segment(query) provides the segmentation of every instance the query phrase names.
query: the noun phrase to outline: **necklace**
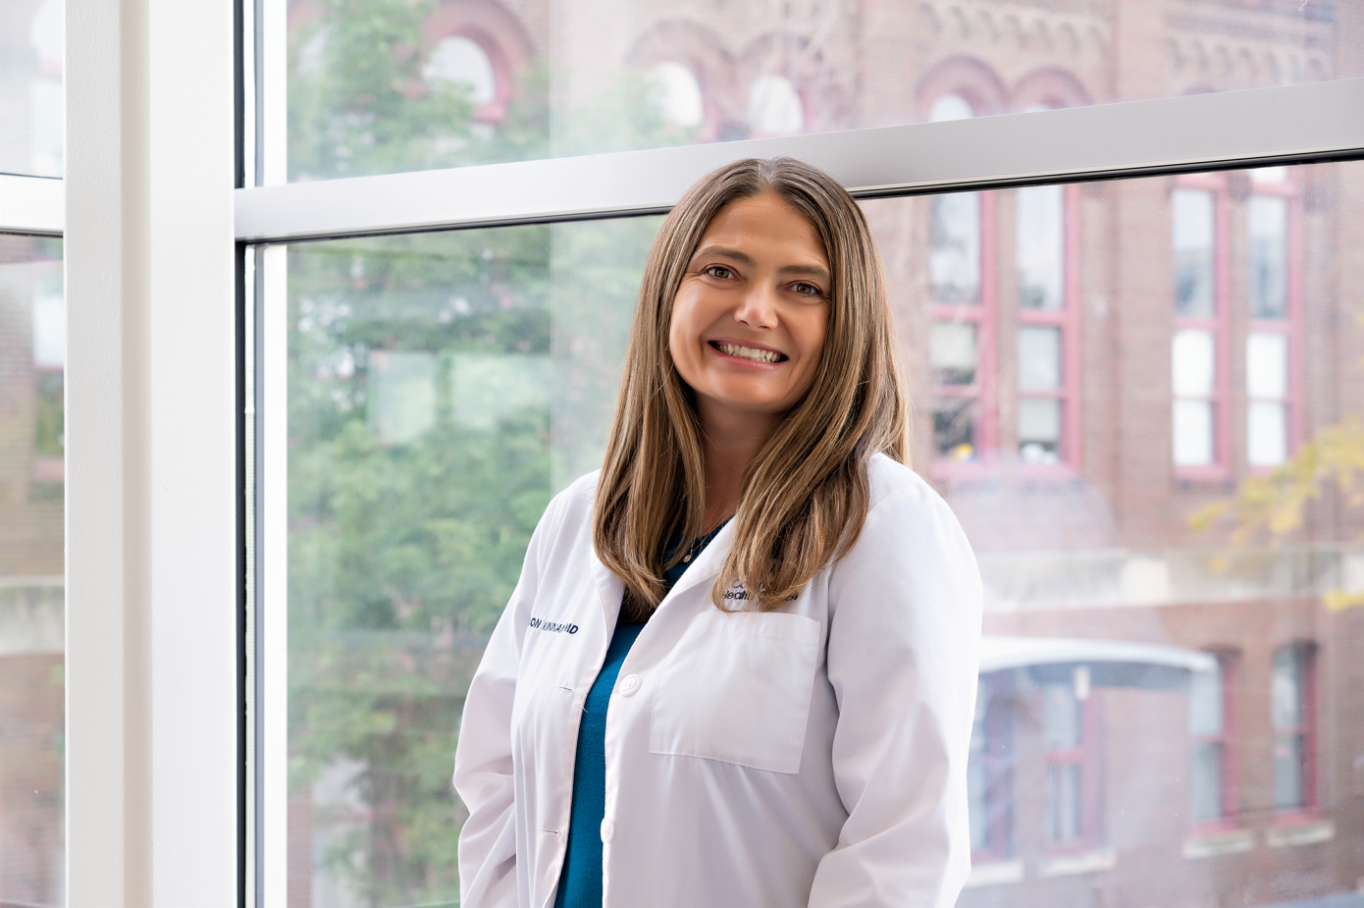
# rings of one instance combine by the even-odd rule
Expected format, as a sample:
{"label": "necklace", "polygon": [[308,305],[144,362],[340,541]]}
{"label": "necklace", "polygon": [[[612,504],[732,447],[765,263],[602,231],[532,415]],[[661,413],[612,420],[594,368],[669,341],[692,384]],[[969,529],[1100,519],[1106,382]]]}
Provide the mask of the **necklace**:
{"label": "necklace", "polygon": [[710,531],[700,536],[693,539],[688,547],[687,553],[682,558],[682,563],[689,563],[698,555],[700,550],[723,528],[730,518],[726,517]]}

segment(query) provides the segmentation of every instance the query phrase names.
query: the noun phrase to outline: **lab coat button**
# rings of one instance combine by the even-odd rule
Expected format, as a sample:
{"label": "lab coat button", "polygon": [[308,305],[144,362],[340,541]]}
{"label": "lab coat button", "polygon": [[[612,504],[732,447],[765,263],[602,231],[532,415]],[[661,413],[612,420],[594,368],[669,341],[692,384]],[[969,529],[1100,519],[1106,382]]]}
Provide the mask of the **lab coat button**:
{"label": "lab coat button", "polygon": [[614,823],[609,819],[604,818],[601,823],[600,830],[601,842],[606,843],[611,842],[614,835]]}
{"label": "lab coat button", "polygon": [[619,688],[619,692],[625,696],[631,696],[640,688],[641,684],[639,677],[637,675],[631,674],[622,679]]}

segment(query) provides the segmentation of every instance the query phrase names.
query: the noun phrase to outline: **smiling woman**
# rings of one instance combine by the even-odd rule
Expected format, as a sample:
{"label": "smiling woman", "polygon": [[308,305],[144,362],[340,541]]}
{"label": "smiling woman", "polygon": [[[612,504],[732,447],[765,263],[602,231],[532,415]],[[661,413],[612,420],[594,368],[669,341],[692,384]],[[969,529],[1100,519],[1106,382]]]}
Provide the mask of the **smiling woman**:
{"label": "smiling woman", "polygon": [[604,468],[575,482],[551,502],[530,543],[523,572],[468,691],[456,760],[455,786],[470,812],[460,838],[461,904],[680,904],[952,904],[970,870],[966,767],[974,712],[981,592],[973,554],[946,504],[906,466],[906,407],[884,279],[868,226],[855,202],[826,174],[791,159],[737,161],[703,178],[675,207],[657,234],[645,272]]}

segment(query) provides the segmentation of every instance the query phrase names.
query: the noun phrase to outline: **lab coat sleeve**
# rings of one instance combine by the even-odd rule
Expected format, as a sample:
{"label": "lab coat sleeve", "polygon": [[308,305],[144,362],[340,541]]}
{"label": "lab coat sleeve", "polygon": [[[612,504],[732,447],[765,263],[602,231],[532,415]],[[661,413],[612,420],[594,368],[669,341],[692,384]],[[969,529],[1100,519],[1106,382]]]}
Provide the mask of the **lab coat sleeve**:
{"label": "lab coat sleeve", "polygon": [[474,908],[489,906],[515,906],[517,899],[516,849],[511,721],[522,643],[539,582],[539,565],[546,525],[551,522],[552,504],[531,539],[518,583],[491,636],[466,697],[455,758],[454,787],[470,813],[459,835],[458,862],[462,905]]}
{"label": "lab coat sleeve", "polygon": [[818,864],[809,902],[812,906],[952,906],[970,871],[967,782],[967,764],[976,690],[982,592],[975,559],[956,519],[942,500],[921,482],[893,492],[870,511],[857,545],[834,567],[830,581],[830,617],[826,666],[840,711],[833,744],[835,783],[848,815],[836,846]]}

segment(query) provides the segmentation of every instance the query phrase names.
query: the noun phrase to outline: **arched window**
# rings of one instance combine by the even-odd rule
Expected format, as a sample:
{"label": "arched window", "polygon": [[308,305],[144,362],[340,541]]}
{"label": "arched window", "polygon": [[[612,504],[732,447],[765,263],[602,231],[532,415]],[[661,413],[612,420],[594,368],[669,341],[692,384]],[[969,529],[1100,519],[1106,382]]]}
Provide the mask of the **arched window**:
{"label": "arched window", "polygon": [[777,75],[764,75],[753,80],[749,87],[748,106],[748,122],[753,133],[759,135],[788,135],[802,132],[805,125],[804,104],[794,84],[788,78]]}
{"label": "arched window", "polygon": [[498,99],[498,83],[496,70],[488,53],[478,42],[465,35],[453,35],[438,42],[430,53],[423,69],[423,75],[429,81],[441,81],[468,86],[470,100],[478,107],[489,105]]}
{"label": "arched window", "polygon": [[695,127],[702,123],[704,116],[704,102],[700,84],[693,70],[684,64],[673,61],[667,61],[656,65],[649,71],[655,87],[654,104],[663,121],[683,127]]}

